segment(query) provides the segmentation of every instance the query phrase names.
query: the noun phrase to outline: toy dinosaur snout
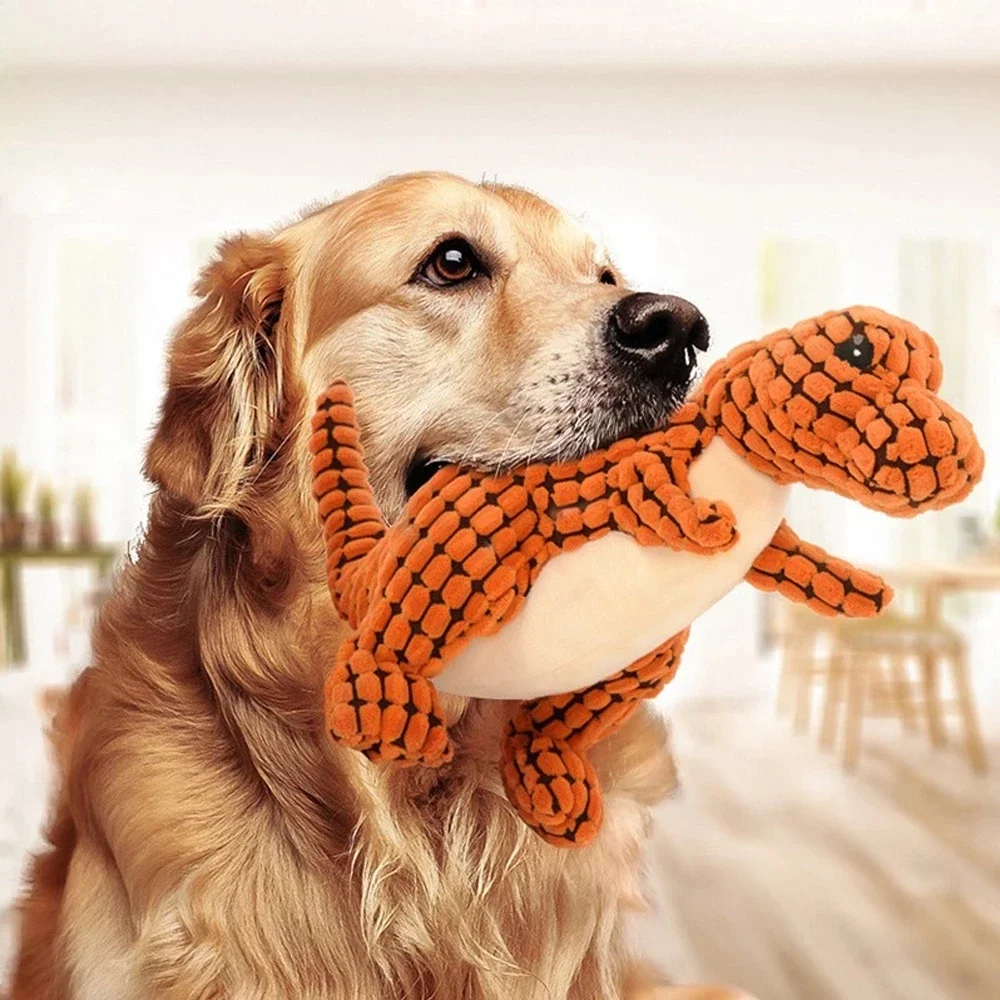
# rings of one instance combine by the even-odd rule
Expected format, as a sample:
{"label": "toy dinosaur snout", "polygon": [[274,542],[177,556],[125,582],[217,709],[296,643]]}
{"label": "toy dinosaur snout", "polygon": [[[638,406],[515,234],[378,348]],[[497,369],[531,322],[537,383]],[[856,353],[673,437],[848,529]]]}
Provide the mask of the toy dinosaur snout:
{"label": "toy dinosaur snout", "polygon": [[985,458],[969,422],[936,394],[942,380],[940,353],[932,338],[913,324],[873,308],[857,306],[808,320],[735,350],[709,373],[704,385],[706,412],[726,441],[753,466],[783,483],[803,482],[812,487],[829,489],[895,516],[911,516],[923,510],[941,508],[963,500],[981,476]]}
{"label": "toy dinosaur snout", "polygon": [[981,475],[984,463],[983,451],[968,420],[929,390],[914,382],[906,382],[895,393],[885,392],[855,413],[853,426],[838,435],[836,443],[844,456],[850,479],[844,483],[846,491],[866,505],[896,516],[911,516],[924,510],[941,508],[959,502],[967,496]]}

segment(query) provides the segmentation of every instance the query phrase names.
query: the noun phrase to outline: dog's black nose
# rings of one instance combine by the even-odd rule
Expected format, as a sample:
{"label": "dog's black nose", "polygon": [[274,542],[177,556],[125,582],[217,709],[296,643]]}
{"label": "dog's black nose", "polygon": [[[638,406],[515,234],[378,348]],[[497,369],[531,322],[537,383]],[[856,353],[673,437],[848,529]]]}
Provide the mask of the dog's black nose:
{"label": "dog's black nose", "polygon": [[[654,369],[661,370],[674,360],[685,361],[689,347],[704,350],[709,346],[709,330],[707,321],[698,308],[688,301],[677,296],[646,293],[635,293],[622,298],[612,310],[608,320],[608,332],[614,348]],[[687,361],[693,365],[693,350]]]}

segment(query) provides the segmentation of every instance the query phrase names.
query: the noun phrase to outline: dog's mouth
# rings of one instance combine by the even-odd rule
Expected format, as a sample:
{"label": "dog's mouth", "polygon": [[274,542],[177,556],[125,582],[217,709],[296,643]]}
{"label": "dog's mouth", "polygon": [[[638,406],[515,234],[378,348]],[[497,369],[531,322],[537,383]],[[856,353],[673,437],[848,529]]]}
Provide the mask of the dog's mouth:
{"label": "dog's mouth", "polygon": [[425,453],[418,450],[405,470],[405,497],[411,497],[441,469],[455,464],[489,471],[498,475],[520,466],[538,462],[551,463],[576,459],[626,438],[639,437],[664,426],[686,399],[696,373],[696,360],[693,355],[678,361],[669,383],[656,386],[628,380],[602,378],[600,373],[561,398],[556,398],[526,409],[518,418],[528,443],[496,451],[488,450],[472,453],[456,449],[461,458],[445,453]]}
{"label": "dog's mouth", "polygon": [[529,376],[517,387],[499,413],[485,415],[483,426],[469,429],[470,443],[460,440],[416,448],[405,473],[405,493],[408,499],[446,465],[460,465],[500,474],[535,462],[552,463],[575,460],[625,438],[638,437],[663,427],[685,400],[696,376],[699,356],[709,345],[708,325],[701,313],[684,299],[636,293],[621,300],[611,314],[599,318],[588,351],[566,355],[564,347],[532,360]]}
{"label": "dog's mouth", "polygon": [[445,459],[422,457],[415,457],[411,462],[407,470],[405,478],[405,489],[407,498],[411,497],[441,469],[453,463]]}

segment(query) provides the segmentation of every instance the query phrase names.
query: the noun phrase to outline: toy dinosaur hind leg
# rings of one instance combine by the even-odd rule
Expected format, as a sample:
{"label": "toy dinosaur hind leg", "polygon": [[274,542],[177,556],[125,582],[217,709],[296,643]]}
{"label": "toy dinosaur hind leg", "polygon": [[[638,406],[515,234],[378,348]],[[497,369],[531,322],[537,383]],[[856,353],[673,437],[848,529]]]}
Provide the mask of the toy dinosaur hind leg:
{"label": "toy dinosaur hind leg", "polygon": [[438,766],[449,761],[453,752],[437,690],[428,678],[405,670],[394,660],[378,659],[370,650],[372,643],[356,633],[342,643],[325,688],[327,726],[335,742],[360,750],[372,761],[396,761],[405,765],[420,764]]}
{"label": "toy dinosaur hind leg", "polygon": [[828,617],[840,615],[853,618],[867,618],[880,614],[894,596],[891,587],[878,575],[855,567],[846,561],[831,556],[818,546],[803,542],[784,520],[769,544],[758,556],[746,576],[746,580],[759,590],[778,593],[793,602],[806,604],[812,611]]}
{"label": "toy dinosaur hind leg", "polygon": [[507,726],[500,765],[506,793],[522,818],[548,842],[557,846],[582,846],[594,840],[603,816],[602,795],[596,773],[587,756],[588,749],[622,725],[643,699],[655,697],[676,671],[688,633],[686,628],[653,651],[603,682],[577,691],[523,702]]}
{"label": "toy dinosaur hind leg", "polygon": [[[372,760],[439,766],[451,758],[452,751],[437,691],[429,679],[440,662],[424,661],[417,672],[403,668],[392,650],[403,648],[403,643],[386,646],[374,632],[372,622],[389,622],[394,606],[383,598],[380,606],[371,607],[371,596],[378,574],[390,563],[384,556],[395,542],[393,530],[386,526],[369,483],[351,393],[343,382],[334,382],[318,401],[310,444],[315,495],[326,545],[329,588],[338,612],[356,629],[339,649],[325,688],[327,728],[335,742],[361,750]],[[368,624],[359,624],[368,615]]]}

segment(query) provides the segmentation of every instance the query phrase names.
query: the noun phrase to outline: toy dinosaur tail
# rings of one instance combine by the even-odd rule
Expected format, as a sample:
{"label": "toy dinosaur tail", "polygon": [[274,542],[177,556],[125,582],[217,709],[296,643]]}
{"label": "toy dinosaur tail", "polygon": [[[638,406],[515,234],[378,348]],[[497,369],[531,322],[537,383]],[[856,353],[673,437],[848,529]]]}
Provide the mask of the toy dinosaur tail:
{"label": "toy dinosaur tail", "polygon": [[334,599],[338,598],[338,580],[345,567],[370,552],[386,532],[386,525],[371,489],[357,425],[352,394],[346,383],[338,379],[317,400],[317,410],[312,421],[313,433],[309,444],[313,459],[314,492],[325,537],[328,579]]}

